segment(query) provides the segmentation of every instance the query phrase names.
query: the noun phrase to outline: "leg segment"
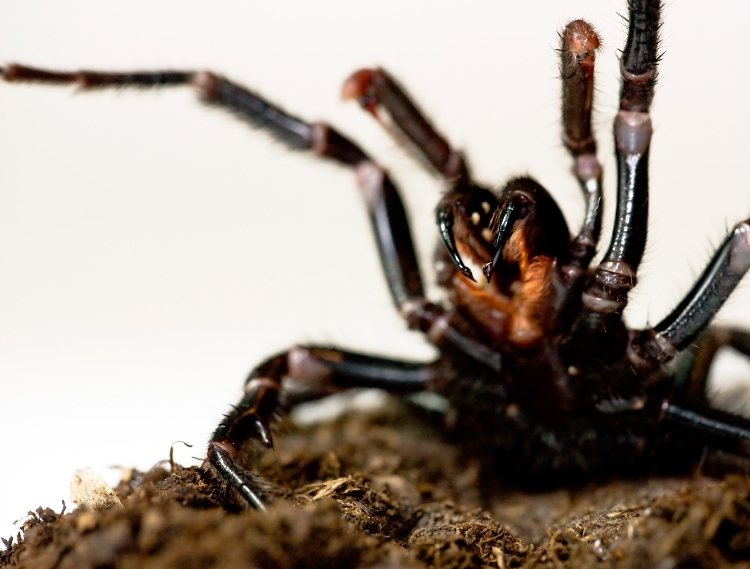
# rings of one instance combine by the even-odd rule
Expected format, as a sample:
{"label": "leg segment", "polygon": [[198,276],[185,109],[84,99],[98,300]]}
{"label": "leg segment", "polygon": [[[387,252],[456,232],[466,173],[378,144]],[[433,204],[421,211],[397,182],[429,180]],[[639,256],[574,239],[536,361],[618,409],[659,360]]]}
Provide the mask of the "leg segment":
{"label": "leg segment", "polygon": [[189,83],[194,74],[189,72],[177,71],[142,72],[126,73],[112,73],[88,71],[66,72],[61,72],[38,69],[14,64],[10,64],[5,68],[0,68],[0,72],[4,80],[10,82],[37,82],[61,85],[75,84],[82,90],[102,88],[137,87],[141,88],[183,85]]}
{"label": "leg segment", "polygon": [[675,363],[676,390],[671,402],[692,407],[709,405],[706,397],[710,369],[719,351],[725,347],[729,347],[750,358],[750,332],[733,328],[711,327],[705,332],[689,347],[677,356]]}
{"label": "leg segment", "polygon": [[[499,356],[484,346],[463,336],[452,327],[444,309],[426,301],[421,277],[406,212],[398,190],[385,171],[371,160],[359,146],[331,127],[321,123],[309,123],[290,114],[250,90],[208,72],[161,71],[157,72],[114,73],[86,71],[57,72],[16,65],[0,68],[0,76],[10,82],[41,82],[59,85],[75,84],[82,90],[131,87],[140,88],[192,85],[203,102],[229,111],[242,120],[265,130],[292,149],[306,150],[354,168],[357,182],[366,202],[381,261],[394,302],[411,327],[427,333],[433,342],[449,342],[474,358],[493,367],[499,366]],[[414,119],[421,128],[431,128],[418,113]],[[402,92],[398,91],[396,99],[405,101],[408,108],[410,104]]]}
{"label": "leg segment", "polygon": [[[256,440],[268,449],[273,447],[270,425],[280,409],[287,409],[302,401],[317,399],[335,392],[357,387],[377,387],[396,393],[411,393],[424,390],[437,380],[446,377],[449,372],[435,364],[408,363],[322,347],[298,347],[269,359],[251,372],[246,382],[242,399],[224,419],[211,436],[208,446],[207,461],[246,501],[251,508],[264,509],[257,477],[246,471],[236,463],[235,458],[242,444],[249,440]],[[291,379],[291,389],[281,385],[284,379]]]}
{"label": "leg segment", "polygon": [[654,328],[637,332],[631,337],[629,353],[631,361],[637,365],[651,365],[671,360],[676,353],[688,347],[707,326],[750,267],[750,219],[736,225],[704,270],[696,283],[676,308]]}
{"label": "leg segment", "polygon": [[596,51],[599,47],[600,41],[596,33],[588,23],[582,20],[575,20],[567,25],[561,36],[561,73],[563,86],[562,97],[563,141],[575,160],[574,171],[586,199],[586,212],[583,224],[579,233],[571,244],[572,264],[586,270],[595,253],[601,230],[602,218],[602,168],[596,156],[596,142],[592,132],[591,121],[594,87],[594,68]]}
{"label": "leg segment", "polygon": [[605,257],[596,269],[593,281],[582,294],[583,311],[574,328],[574,343],[606,351],[617,334],[621,333],[621,315],[626,305],[629,291],[635,286],[637,270],[645,249],[648,217],[648,170],[649,150],[652,128],[648,111],[653,95],[658,59],[658,31],[660,22],[661,0],[631,0],[629,4],[629,34],[621,59],[622,88],[620,98],[620,110],[615,118],[614,129],[618,170],[618,188],[616,216],[612,239]]}
{"label": "leg segment", "polygon": [[671,397],[662,406],[662,419],[674,428],[684,429],[686,435],[698,435],[703,444],[746,457],[750,456],[750,421],[738,415],[711,407],[707,397],[707,385],[710,368],[719,350],[724,347],[731,347],[746,356],[750,356],[750,332],[729,328],[710,328],[688,349],[681,353],[675,363],[675,390]]}
{"label": "leg segment", "polygon": [[311,124],[289,114],[251,91],[213,74],[175,71],[126,73],[72,72],[54,72],[10,64],[2,73],[5,81],[33,81],[57,84],[73,84],[84,90],[112,87],[118,88],[131,87],[144,88],[192,84],[203,102],[229,111],[254,126],[263,128],[292,149],[308,149],[320,156],[331,158],[338,162],[355,168],[358,184],[366,200],[381,259],[392,295],[398,307],[411,299],[424,297],[421,277],[404,207],[398,191],[384,170],[378,166],[353,142],[329,126],[319,123]]}
{"label": "leg segment", "polygon": [[750,458],[750,420],[733,414],[713,409],[702,409],[698,412],[669,403],[665,403],[662,409],[664,421],[680,426],[690,432],[699,434],[703,440],[705,445],[724,450]]}
{"label": "leg segment", "polygon": [[462,154],[452,148],[445,138],[437,132],[400,86],[384,70],[377,68],[359,70],[350,76],[345,83],[342,91],[344,98],[357,100],[362,107],[369,112],[392,134],[397,138],[405,138],[411,142],[422,157],[439,173],[453,183],[469,181],[469,172]]}
{"label": "leg segment", "polygon": [[618,169],[618,200],[614,232],[608,251],[596,272],[596,281],[584,296],[584,303],[591,312],[603,313],[614,305],[624,308],[627,294],[635,283],[635,275],[645,249],[648,215],[648,160],[652,126],[648,111],[653,95],[658,57],[658,33],[661,5],[660,0],[632,0],[630,4],[629,36],[621,60],[622,85],[619,111],[615,120],[614,128]]}
{"label": "leg segment", "polygon": [[750,456],[750,421],[746,418],[710,407],[706,391],[710,367],[721,347],[730,347],[750,357],[750,332],[728,328],[709,328],[691,349],[690,344],[694,342],[750,267],[750,221],[739,223],[715,255],[695,285],[673,312],[652,329],[633,333],[628,354],[636,366],[651,366],[671,360],[678,351],[687,350],[678,357],[676,368],[676,390],[671,400],[664,403],[662,410],[664,420],[701,436],[706,445],[729,451],[746,457]]}

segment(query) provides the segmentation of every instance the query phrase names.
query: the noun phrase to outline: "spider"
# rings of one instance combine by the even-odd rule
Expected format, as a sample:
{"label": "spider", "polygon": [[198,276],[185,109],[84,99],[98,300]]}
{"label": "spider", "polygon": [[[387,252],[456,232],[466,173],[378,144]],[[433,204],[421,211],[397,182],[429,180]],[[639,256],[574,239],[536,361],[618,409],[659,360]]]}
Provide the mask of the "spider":
{"label": "spider", "polygon": [[591,129],[593,69],[598,39],[586,22],[574,21],[562,33],[562,56],[564,141],[574,159],[574,171],[587,201],[584,225],[572,233],[550,194],[531,178],[517,178],[496,193],[476,183],[463,156],[427,121],[399,84],[382,69],[365,69],[350,76],[343,91],[414,146],[425,162],[445,179],[447,189],[437,208],[437,222],[443,242],[438,254],[439,282],[450,292],[451,304],[444,307],[426,300],[403,205],[389,175],[351,140],[324,124],[310,124],[287,113],[246,89],[212,73],[174,72],[139,73],[55,72],[9,64],[2,72],[6,81],[43,81],[89,88],[194,85],[201,99],[268,131],[292,148],[304,149],[351,167],[368,206],[382,263],[396,307],[412,329],[422,331],[442,351],[439,360],[426,364],[408,363],[319,346],[300,346],[270,358],[250,373],[243,397],[214,432],[208,447],[208,462],[252,507],[263,508],[263,499],[252,477],[235,460],[238,448],[250,438],[272,447],[270,423],[279,409],[353,387],[378,387],[398,393],[433,391],[447,398],[457,410],[457,431],[481,435],[481,443],[510,476],[543,476],[550,471],[567,475],[636,469],[658,456],[693,462],[706,444],[745,454],[750,428],[745,420],[709,408],[704,394],[707,370],[716,350],[725,345],[750,353],[750,336],[741,330],[707,328],[708,323],[750,265],[749,224],[736,225],[685,299],[655,328],[628,330],[621,317],[636,278],[646,239],[648,195],[647,167],[651,128],[648,113],[656,77],[660,2],[640,0],[630,4],[628,40],[623,55],[623,87],[620,109],[615,120],[618,169],[618,208],[612,240],[601,264],[590,268],[601,232],[601,170]]}

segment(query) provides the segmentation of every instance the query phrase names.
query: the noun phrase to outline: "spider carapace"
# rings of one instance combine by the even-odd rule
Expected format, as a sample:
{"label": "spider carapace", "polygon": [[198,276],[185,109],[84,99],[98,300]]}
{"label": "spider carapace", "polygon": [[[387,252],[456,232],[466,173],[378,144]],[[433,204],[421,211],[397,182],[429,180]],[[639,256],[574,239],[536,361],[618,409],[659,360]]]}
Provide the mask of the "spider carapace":
{"label": "spider carapace", "polygon": [[255,93],[213,73],[172,71],[127,73],[57,72],[10,64],[1,70],[4,80],[70,84],[86,89],[191,85],[204,103],[232,112],[239,119],[266,130],[290,148],[309,151],[351,168],[367,207],[385,276],[395,305],[411,329],[422,331],[440,350],[440,357],[431,363],[409,363],[321,346],[298,346],[268,359],[250,373],[240,402],[232,408],[210,438],[205,465],[237,491],[245,505],[262,509],[265,499],[256,477],[242,463],[241,445],[252,440],[272,448],[271,424],[280,410],[339,391],[359,387],[376,387],[398,393],[434,392],[449,400],[454,432],[507,478],[540,479],[553,473],[558,480],[587,474],[635,472],[650,463],[693,465],[708,446],[750,457],[750,421],[710,408],[706,395],[707,372],[717,351],[726,345],[750,356],[750,332],[707,325],[750,266],[750,220],[736,224],[689,292],[673,311],[653,328],[632,330],[621,319],[644,252],[648,221],[648,164],[652,129],[649,110],[658,71],[660,0],[630,0],[628,38],[622,53],[620,106],[614,120],[617,179],[616,218],[610,244],[598,266],[590,267],[599,243],[602,223],[602,172],[591,127],[595,59],[600,40],[590,24],[580,19],[568,24],[561,35],[562,139],[574,159],[573,171],[583,192],[587,209],[582,226],[573,236],[559,207],[546,189],[528,176],[512,180],[497,192],[482,186],[473,179],[466,161],[421,113],[398,83],[382,69],[359,70],[344,82],[343,97],[355,100],[416,152],[445,181],[445,192],[437,207],[437,223],[442,240],[437,257],[439,283],[449,291],[445,305],[426,300],[405,210],[399,192],[386,172],[355,143],[326,124],[306,122],[278,108]]}

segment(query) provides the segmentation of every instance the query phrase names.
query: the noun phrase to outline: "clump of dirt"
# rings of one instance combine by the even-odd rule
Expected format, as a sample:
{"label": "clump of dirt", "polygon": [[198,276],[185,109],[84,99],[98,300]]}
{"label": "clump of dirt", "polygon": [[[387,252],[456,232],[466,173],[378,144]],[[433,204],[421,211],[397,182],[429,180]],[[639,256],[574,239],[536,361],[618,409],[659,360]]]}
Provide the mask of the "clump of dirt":
{"label": "clump of dirt", "polygon": [[267,481],[268,513],[240,511],[236,497],[209,470],[159,466],[146,473],[133,472],[114,489],[124,506],[59,514],[47,508],[31,512],[17,539],[3,540],[5,551],[0,546],[0,567],[57,568],[269,568],[406,568],[645,567],[750,567],[750,478],[732,477],[719,480],[692,475],[681,478],[653,478],[597,483],[582,488],[533,493],[508,490],[500,495],[484,496],[479,487],[478,467],[424,423],[415,419],[405,407],[394,404],[389,410],[343,417],[333,423],[299,429],[286,425],[286,433],[276,435],[276,451],[259,457],[259,472]]}

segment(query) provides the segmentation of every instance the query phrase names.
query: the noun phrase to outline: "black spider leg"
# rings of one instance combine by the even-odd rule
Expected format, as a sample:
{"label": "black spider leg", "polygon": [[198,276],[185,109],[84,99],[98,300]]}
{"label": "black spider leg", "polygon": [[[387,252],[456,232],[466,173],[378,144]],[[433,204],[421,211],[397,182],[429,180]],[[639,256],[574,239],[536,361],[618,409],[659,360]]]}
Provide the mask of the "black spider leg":
{"label": "black spider leg", "polygon": [[708,382],[710,369],[717,355],[722,348],[728,347],[745,356],[750,357],[750,332],[734,328],[724,327],[709,327],[705,332],[701,333],[693,343],[677,355],[674,362],[675,389],[670,402],[680,405],[684,405],[693,408],[709,407],[708,394]]}
{"label": "black spider leg", "polygon": [[243,443],[254,439],[268,449],[274,447],[270,425],[280,409],[287,409],[300,402],[314,400],[332,393],[352,388],[375,387],[394,393],[411,393],[423,391],[436,381],[448,377],[450,372],[434,364],[408,363],[323,347],[297,347],[269,359],[253,370],[246,381],[242,399],[225,417],[211,436],[208,446],[207,461],[245,500],[250,507],[263,510],[262,484],[258,477],[239,466],[235,459]]}
{"label": "black spider leg", "polygon": [[[670,361],[681,351],[687,349],[707,327],[709,323],[750,267],[750,219],[737,224],[713,257],[693,287],[673,311],[652,329],[631,332],[628,354],[633,366],[647,369]],[[698,354],[703,347],[704,352],[700,360],[696,357],[691,380],[694,384],[688,383],[685,394],[679,385],[674,398],[663,401],[662,412],[664,420],[682,425],[703,434],[707,439],[708,444],[750,456],[750,421],[733,414],[709,408],[705,400],[705,384],[710,363],[720,347],[727,345],[734,347],[744,354],[750,354],[750,335],[739,331],[720,329],[707,332],[703,340],[698,342]]]}
{"label": "black spider leg", "polygon": [[687,348],[707,326],[750,267],[750,219],[737,224],[726,238],[691,289],[675,309],[653,328],[639,331],[635,331],[631,334],[629,350],[630,361],[639,366],[651,366],[669,361],[679,352]]}
{"label": "black spider leg", "polygon": [[392,297],[399,308],[413,301],[424,302],[423,286],[404,206],[396,188],[384,170],[378,166],[354,143],[331,127],[320,123],[310,124],[287,113],[251,91],[210,73],[176,72],[103,73],[86,71],[74,72],[54,72],[10,64],[4,71],[3,76],[6,81],[35,81],[59,84],[75,84],[81,89],[112,87],[154,87],[192,84],[203,102],[229,110],[239,118],[255,126],[264,128],[278,139],[293,149],[308,149],[320,156],[331,158],[338,162],[355,168],[358,185],[366,200],[381,260]]}
{"label": "black spider leg", "polygon": [[[33,81],[57,84],[75,84],[82,90],[109,87],[154,87],[193,84],[202,102],[230,110],[239,118],[266,130],[293,149],[309,149],[319,156],[328,157],[355,168],[357,182],[366,200],[381,260],[393,299],[411,327],[424,331],[435,344],[449,343],[470,356],[496,370],[500,367],[499,354],[463,335],[452,327],[443,308],[426,301],[406,214],[398,191],[385,172],[367,157],[357,145],[329,126],[320,123],[310,124],[287,113],[250,91],[213,74],[175,71],[127,73],[77,72],[55,72],[11,64],[2,71],[5,81]],[[241,471],[231,459],[231,451],[211,442],[208,457],[230,484],[243,493],[251,505],[261,505],[256,494],[248,490],[252,476]],[[381,374],[387,379],[380,385],[395,391],[389,378],[399,379],[399,370],[404,371],[410,364],[361,356],[370,363],[358,368],[361,373],[348,373],[354,379],[365,377],[368,381],[355,381],[347,387],[372,386],[375,377]],[[281,390],[266,385],[264,393],[246,395],[238,408],[251,409],[269,415],[276,407],[271,394]],[[260,439],[268,441],[268,430],[255,425]],[[234,410],[222,424],[226,427],[238,416]],[[392,364],[396,371],[389,373],[388,366]],[[339,352],[350,358],[360,357]]]}
{"label": "black spider leg", "polygon": [[652,100],[659,57],[658,53],[661,4],[660,0],[630,0],[629,5],[628,39],[620,61],[622,80],[619,111],[614,122],[614,130],[618,176],[616,216],[612,237],[608,250],[582,295],[583,310],[573,327],[570,345],[583,353],[573,356],[577,363],[582,363],[593,350],[605,361],[618,358],[623,346],[621,315],[627,303],[628,293],[636,285],[636,274],[645,248],[648,218],[648,173],[649,151],[652,129],[649,107]]}
{"label": "black spider leg", "polygon": [[596,144],[591,125],[594,85],[595,56],[601,42],[591,25],[581,19],[568,23],[561,35],[562,121],[562,140],[575,160],[573,171],[583,192],[586,202],[586,211],[581,229],[571,244],[571,265],[586,270],[595,253],[601,231],[603,206],[602,201],[602,169],[596,155]]}
{"label": "black spider leg", "polygon": [[[463,262],[458,252],[453,234],[454,206],[459,200],[451,198],[478,193],[489,202],[494,202],[484,214],[489,215],[496,201],[492,193],[473,182],[463,154],[453,148],[444,136],[437,131],[402,88],[384,69],[376,68],[356,71],[345,81],[342,92],[344,98],[357,100],[361,107],[370,112],[392,136],[416,150],[416,157],[435,171],[448,182],[450,189],[437,209],[437,219],[439,230],[451,258],[463,275],[470,279],[475,280],[470,269]],[[401,308],[412,328],[418,328],[427,334],[429,340],[436,345],[450,344],[466,354],[496,370],[501,368],[500,354],[458,332],[450,322],[451,315],[446,313],[442,307],[426,302],[414,302],[405,310]]]}
{"label": "black spider leg", "polygon": [[[76,84],[81,90],[111,87],[157,87],[193,84],[202,102],[228,110],[244,121],[265,129],[292,149],[310,150],[319,156],[331,158],[342,164],[354,167],[358,185],[365,198],[382,265],[393,300],[410,327],[425,332],[430,340],[435,344],[449,343],[470,356],[495,369],[499,369],[499,355],[453,328],[443,308],[426,300],[407,216],[399,192],[385,171],[371,160],[356,144],[331,127],[321,123],[311,124],[291,115],[249,90],[208,72],[162,71],[158,72],[114,73],[85,71],[71,72],[57,72],[9,64],[1,75],[7,81],[32,81],[56,84]],[[462,158],[458,155],[448,162],[457,164],[458,171],[464,171]]]}
{"label": "black spider leg", "polygon": [[342,90],[344,98],[357,100],[360,106],[372,114],[388,132],[398,140],[407,141],[416,149],[418,158],[424,160],[437,172],[455,185],[470,182],[470,175],[463,153],[452,148],[448,141],[430,123],[398,83],[382,68],[356,70],[346,81]]}
{"label": "black spider leg", "polygon": [[679,406],[669,402],[665,402],[662,406],[662,420],[670,424],[673,428],[677,426],[683,429],[688,433],[697,434],[701,437],[703,444],[710,447],[724,450],[750,458],[750,420],[731,413],[709,408],[704,408],[697,411]]}
{"label": "black spider leg", "polygon": [[345,98],[356,99],[361,107],[373,115],[389,134],[412,150],[417,159],[446,180],[450,190],[437,208],[437,222],[440,233],[450,257],[462,274],[471,280],[475,280],[471,271],[462,260],[456,246],[453,232],[455,203],[474,189],[490,195],[494,203],[494,196],[473,182],[464,155],[453,148],[444,136],[437,131],[397,82],[382,68],[356,70],[345,82],[343,92]]}
{"label": "black spider leg", "polygon": [[701,434],[707,446],[718,448],[746,456],[750,455],[750,422],[745,418],[712,407],[708,397],[708,387],[709,371],[718,353],[722,348],[729,347],[750,358],[750,332],[733,328],[719,327],[711,327],[704,332],[687,348],[676,356],[674,367],[675,387],[670,400],[662,405],[663,419],[667,422]]}

